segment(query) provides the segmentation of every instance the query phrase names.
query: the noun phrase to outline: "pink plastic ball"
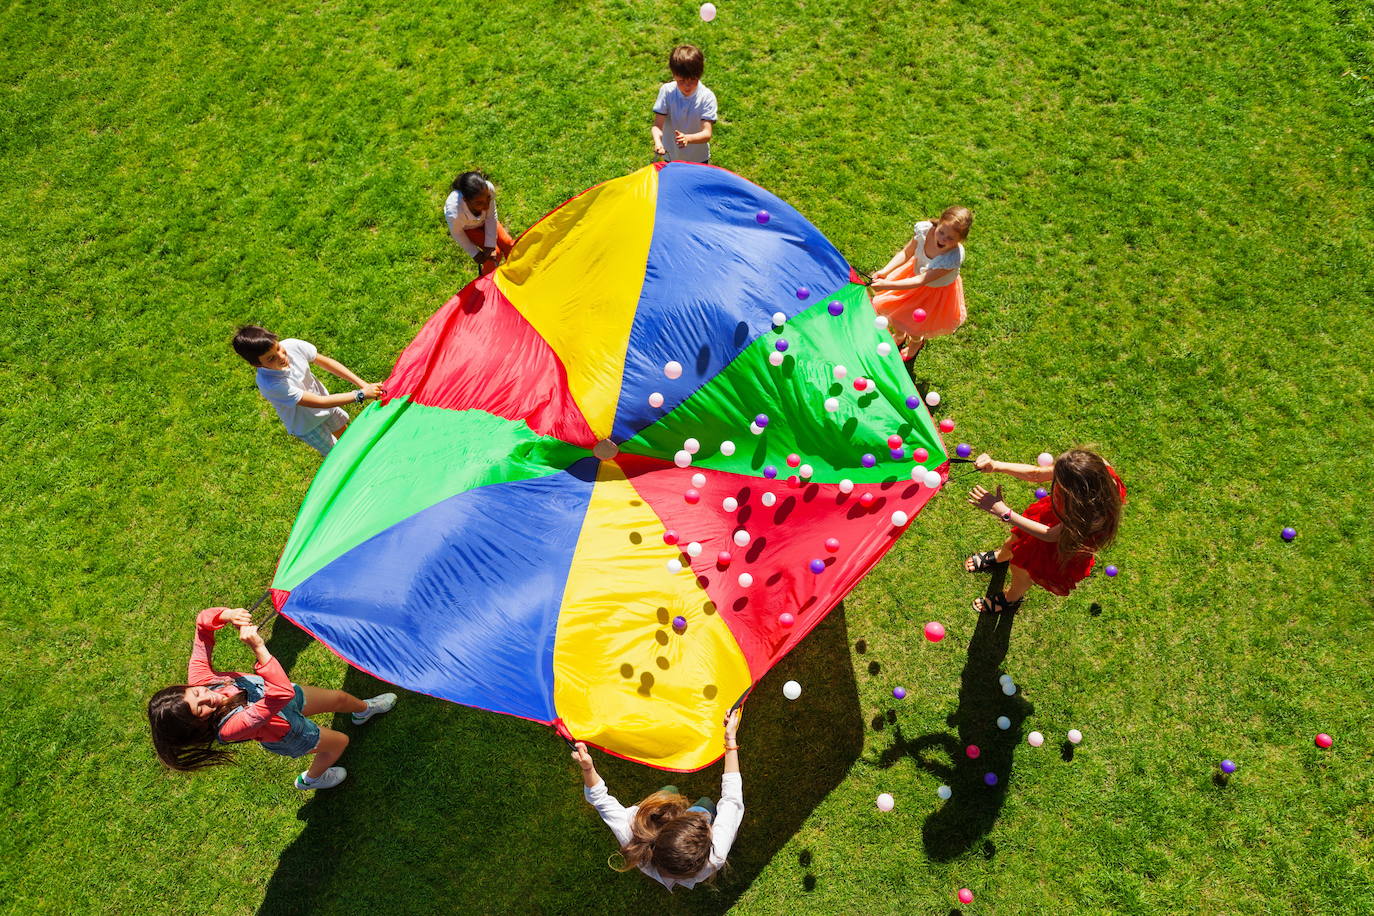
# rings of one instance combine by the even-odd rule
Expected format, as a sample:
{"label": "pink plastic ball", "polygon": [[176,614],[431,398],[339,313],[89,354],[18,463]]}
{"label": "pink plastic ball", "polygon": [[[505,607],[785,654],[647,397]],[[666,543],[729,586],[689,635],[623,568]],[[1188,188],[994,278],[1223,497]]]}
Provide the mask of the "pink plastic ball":
{"label": "pink plastic ball", "polygon": [[946,629],[939,621],[931,621],[924,625],[924,634],[926,639],[933,643],[941,641],[946,635]]}
{"label": "pink plastic ball", "polygon": [[870,492],[864,492],[859,498],[860,504],[864,507],[870,507],[876,502],[876,497]]}
{"label": "pink plastic ball", "polygon": [[824,542],[824,546],[827,551],[833,553],[838,552],[841,546],[840,541],[836,538],[827,538]]}
{"label": "pink plastic ball", "polygon": [[976,745],[972,745],[966,746],[966,754],[969,759],[977,759],[981,754],[980,748]]}
{"label": "pink plastic ball", "polygon": [[861,377],[855,379],[853,383],[854,390],[862,392],[867,388],[868,384],[867,380]]}
{"label": "pink plastic ball", "polygon": [[1333,739],[1329,734],[1324,733],[1320,733],[1315,736],[1314,742],[1315,741],[1316,746],[1324,749],[1332,747]]}
{"label": "pink plastic ball", "polygon": [[667,545],[674,545],[678,543],[679,537],[677,533],[673,530],[666,530],[663,535],[663,542]]}
{"label": "pink plastic ball", "polygon": [[791,627],[795,622],[795,618],[793,614],[786,612],[779,614],[778,620],[779,624],[784,627]]}
{"label": "pink plastic ball", "polygon": [[914,460],[918,463],[922,463],[926,461],[929,456],[928,451],[922,447],[918,447],[913,453]]}
{"label": "pink plastic ball", "polygon": [[971,890],[967,888],[962,888],[957,893],[957,897],[960,903],[965,904],[970,904],[974,901],[974,896]]}
{"label": "pink plastic ball", "polygon": [[689,489],[684,492],[684,499],[689,504],[697,504],[700,500],[700,493],[695,489]]}
{"label": "pink plastic ball", "polygon": [[902,436],[894,434],[888,437],[887,442],[890,449],[897,449],[901,447],[903,443]]}
{"label": "pink plastic ball", "polygon": [[728,551],[719,551],[717,560],[718,564],[723,566],[728,565],[732,562],[732,554]]}
{"label": "pink plastic ball", "polygon": [[950,433],[954,431],[955,427],[955,421],[947,418],[939,421],[939,428],[942,433]]}
{"label": "pink plastic ball", "polygon": [[921,308],[917,308],[912,315],[914,321],[921,322],[925,320],[927,316],[927,312]]}
{"label": "pink plastic ball", "polygon": [[799,466],[801,462],[800,456],[794,453],[788,455],[786,458],[786,464],[790,467],[795,468]]}

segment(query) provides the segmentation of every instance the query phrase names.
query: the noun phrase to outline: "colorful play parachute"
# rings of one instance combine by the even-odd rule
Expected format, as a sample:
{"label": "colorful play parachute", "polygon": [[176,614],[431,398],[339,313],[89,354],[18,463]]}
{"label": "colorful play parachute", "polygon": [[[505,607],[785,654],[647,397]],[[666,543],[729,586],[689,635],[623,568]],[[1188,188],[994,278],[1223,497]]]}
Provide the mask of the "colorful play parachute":
{"label": "colorful play parachute", "polygon": [[392,683],[462,704],[535,720],[624,757],[675,771],[701,768],[721,756],[720,725],[732,705],[835,606],[892,544],[941,483],[946,457],[935,429],[854,274],[836,249],[794,209],[764,190],[718,167],[673,162],[592,187],[527,230],[502,269],[469,285],[428,320],[385,383],[387,398],[361,412],[321,467],[300,511],[273,583],[276,607],[352,664]]}

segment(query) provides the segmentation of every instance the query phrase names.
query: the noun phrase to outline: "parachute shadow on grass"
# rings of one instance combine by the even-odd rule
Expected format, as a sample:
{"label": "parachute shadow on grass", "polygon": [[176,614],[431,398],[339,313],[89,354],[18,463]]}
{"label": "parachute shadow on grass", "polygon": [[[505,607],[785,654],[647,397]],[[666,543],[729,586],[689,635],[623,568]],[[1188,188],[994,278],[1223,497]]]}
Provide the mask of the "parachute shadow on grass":
{"label": "parachute shadow on grass", "polygon": [[[563,742],[544,726],[404,692],[394,712],[356,729],[341,715],[333,725],[353,738],[342,762],[350,773],[345,785],[301,800],[302,832],[282,853],[259,910],[260,914],[462,912],[722,913],[730,909],[819,803],[840,783],[861,751],[863,729],[842,603],[753,689],[740,731],[747,812],[726,870],[712,885],[672,894],[636,872],[617,874],[607,866],[616,842],[581,795],[579,774]],[[594,751],[597,766],[616,796],[627,806],[670,782],[692,797],[719,794],[720,764],[689,774],[667,773]],[[364,697],[389,688],[350,667],[342,688]],[[293,646],[300,631],[279,619],[272,642]],[[786,679],[803,683],[802,699],[789,703],[780,693]]]}

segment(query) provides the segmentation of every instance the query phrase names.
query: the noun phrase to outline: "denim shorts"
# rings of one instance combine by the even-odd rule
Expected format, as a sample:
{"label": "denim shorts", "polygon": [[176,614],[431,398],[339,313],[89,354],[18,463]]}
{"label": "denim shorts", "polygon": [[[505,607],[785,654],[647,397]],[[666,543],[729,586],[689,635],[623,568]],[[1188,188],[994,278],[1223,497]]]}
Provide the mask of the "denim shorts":
{"label": "denim shorts", "polygon": [[[276,714],[290,723],[290,730],[282,739],[270,742],[260,742],[263,748],[280,755],[292,758],[304,756],[316,748],[320,739],[320,727],[302,714],[305,698],[303,690],[299,684],[293,684],[295,696]],[[248,703],[258,702],[265,694],[265,682],[260,675],[247,675],[234,678],[234,683],[246,692]]]}

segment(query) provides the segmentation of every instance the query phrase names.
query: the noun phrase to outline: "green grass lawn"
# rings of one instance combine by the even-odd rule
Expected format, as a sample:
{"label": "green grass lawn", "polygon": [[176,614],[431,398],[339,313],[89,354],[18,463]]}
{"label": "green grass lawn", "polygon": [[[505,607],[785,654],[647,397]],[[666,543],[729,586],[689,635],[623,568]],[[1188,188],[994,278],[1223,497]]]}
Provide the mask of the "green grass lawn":
{"label": "green grass lawn", "polygon": [[[815,912],[948,914],[964,885],[979,897],[964,913],[1374,913],[1372,494],[1374,487],[1373,11],[1351,0],[1044,3],[727,0],[707,27],[691,2],[135,3],[77,3],[8,2],[0,12],[0,423],[3,616],[0,651],[0,911],[19,913]],[[1019,461],[1080,442],[1097,445],[1131,487],[1112,580],[1096,576],[1066,600],[1035,592],[1015,619],[977,621],[968,604],[983,586],[958,565],[1001,533],[949,486],[846,602],[757,687],[741,731],[748,814],[718,887],[674,894],[606,866],[615,843],[580,796],[578,775],[552,730],[410,694],[353,742],[346,787],[309,798],[290,788],[293,764],[249,747],[236,766],[188,777],[164,772],[153,756],[142,711],[149,692],[180,677],[197,609],[253,601],[267,584],[318,459],[287,435],[226,342],[247,321],[311,340],[370,379],[380,379],[429,314],[472,277],[441,225],[440,204],[454,173],[479,165],[498,183],[501,217],[517,233],[571,194],[648,162],[650,107],[672,45],[699,43],[722,110],[713,159],[794,203],[862,270],[881,266],[919,218],[958,201],[976,212],[965,275],[970,321],[917,359],[916,379],[941,392],[959,440]],[[270,643],[297,680],[368,692],[379,686],[279,619]],[[660,772],[598,757],[612,788],[628,803],[666,781]],[[689,795],[717,791],[715,768],[674,779]],[[925,620],[944,620],[952,635],[938,646],[919,638]],[[1059,744],[1072,726],[1087,736],[1068,761]],[[1241,765],[1227,786],[1212,779],[1222,756]],[[1022,688],[1011,700],[995,684],[1005,670]],[[805,685],[795,704],[779,692],[790,677]],[[1018,739],[1033,728],[1050,737],[1039,750]],[[996,790],[980,785],[989,767],[1008,775]],[[872,805],[882,790],[897,796],[889,815]],[[958,752],[970,740],[985,748],[977,763]]]}

